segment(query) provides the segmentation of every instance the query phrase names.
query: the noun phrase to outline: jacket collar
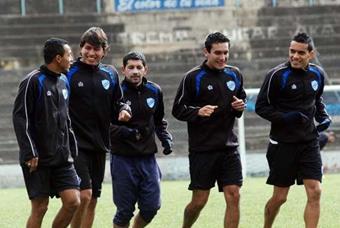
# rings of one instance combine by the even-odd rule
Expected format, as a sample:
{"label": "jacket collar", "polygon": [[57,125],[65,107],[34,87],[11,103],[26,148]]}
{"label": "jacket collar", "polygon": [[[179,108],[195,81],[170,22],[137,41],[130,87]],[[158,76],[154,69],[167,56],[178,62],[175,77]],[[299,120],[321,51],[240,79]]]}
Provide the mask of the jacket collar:
{"label": "jacket collar", "polygon": [[292,67],[289,61],[287,61],[285,65],[290,68],[293,72],[301,72],[301,73],[309,71],[310,65],[310,63],[308,63],[307,67],[303,69],[299,69],[293,68]]}
{"label": "jacket collar", "polygon": [[136,87],[132,84],[127,81],[125,77],[123,81],[122,80],[122,85],[124,85],[130,89],[138,90],[138,91],[142,90],[145,86],[147,82],[147,80],[144,76],[142,79],[142,83],[138,86]]}
{"label": "jacket collar", "polygon": [[48,69],[46,65],[42,65],[41,67],[40,65],[40,71],[47,75],[47,76],[51,76],[55,78],[57,78],[61,76],[61,73],[56,73]]}
{"label": "jacket collar", "polygon": [[98,65],[90,65],[85,63],[80,60],[80,56],[75,63],[76,64],[80,67],[87,70],[94,71],[98,71],[99,69],[100,64]]}
{"label": "jacket collar", "polygon": [[207,64],[207,60],[204,60],[202,64],[201,63],[201,68],[208,72],[217,73],[223,72],[224,71],[224,67],[223,69],[214,69],[210,68]]}

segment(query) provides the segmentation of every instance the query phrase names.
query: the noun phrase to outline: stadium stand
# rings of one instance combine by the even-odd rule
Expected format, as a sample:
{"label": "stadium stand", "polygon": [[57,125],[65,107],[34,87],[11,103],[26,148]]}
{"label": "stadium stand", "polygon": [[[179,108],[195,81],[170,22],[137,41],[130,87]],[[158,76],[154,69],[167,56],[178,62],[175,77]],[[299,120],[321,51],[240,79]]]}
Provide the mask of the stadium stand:
{"label": "stadium stand", "polygon": [[[18,149],[12,128],[11,117],[12,106],[19,82],[27,72],[41,63],[41,46],[46,39],[53,36],[57,36],[66,39],[70,42],[74,52],[77,56],[79,39],[82,32],[91,26],[100,26],[110,35],[111,45],[111,50],[106,62],[112,63],[119,68],[121,64],[121,58],[128,50],[135,49],[145,52],[151,69],[150,78],[161,85],[164,91],[166,107],[166,116],[170,124],[170,131],[175,135],[175,155],[186,155],[187,151],[186,125],[172,118],[171,113],[172,102],[179,83],[184,73],[202,61],[203,57],[200,45],[206,34],[211,31],[221,31],[227,34],[231,39],[231,54],[229,64],[238,66],[244,74],[246,88],[255,88],[260,85],[267,70],[273,66],[286,60],[288,53],[288,41],[296,31],[305,31],[313,36],[319,55],[316,61],[322,64],[329,76],[326,83],[333,84],[340,84],[340,66],[337,62],[340,58],[340,1],[319,1],[319,5],[309,6],[303,1],[290,1],[291,5],[286,5],[279,1],[276,7],[270,6],[272,1],[242,1],[236,6],[227,0],[224,7],[185,10],[155,11],[132,13],[108,12],[109,7],[107,0],[103,4],[104,12],[100,14],[96,12],[97,8],[93,1],[68,1],[64,0],[63,16],[61,15],[56,1],[49,0],[38,4],[31,0],[27,0],[25,16],[20,16],[21,10],[17,1],[3,0],[0,4],[0,148],[0,163],[16,163],[18,154]],[[252,103],[249,103],[249,111],[245,116],[247,153],[263,151],[266,146],[269,126],[265,121],[260,119],[251,111]],[[340,128],[335,124],[335,131],[340,133]],[[331,148],[339,147],[338,143],[333,143]]]}

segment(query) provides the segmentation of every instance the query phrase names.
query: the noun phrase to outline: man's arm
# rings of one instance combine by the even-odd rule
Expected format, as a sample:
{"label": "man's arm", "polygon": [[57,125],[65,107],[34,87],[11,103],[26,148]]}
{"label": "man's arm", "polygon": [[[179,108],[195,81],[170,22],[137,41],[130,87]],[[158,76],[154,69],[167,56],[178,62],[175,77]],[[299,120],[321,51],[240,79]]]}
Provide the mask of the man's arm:
{"label": "man's arm", "polygon": [[[112,97],[113,103],[113,110],[115,110],[113,115],[114,117],[115,119],[118,113],[118,121],[128,122],[132,115],[130,106],[123,102],[123,93],[120,85],[117,71],[111,66],[107,66],[111,71],[111,79],[113,82],[113,99]],[[115,120],[112,121],[115,122]]]}
{"label": "man's arm", "polygon": [[33,134],[32,132],[34,120],[34,115],[36,100],[39,94],[37,83],[32,76],[26,78],[20,83],[19,90],[17,96],[15,100],[13,112],[13,123],[15,132],[20,150],[20,162],[22,165],[33,159],[38,157],[38,154],[35,143],[32,136]]}
{"label": "man's arm", "polygon": [[200,118],[198,114],[199,110],[202,107],[196,107],[192,105],[193,98],[194,94],[194,89],[188,75],[186,75],[181,82],[177,91],[177,93],[173,104],[172,113],[174,117],[178,119],[178,120],[191,122],[198,121]]}
{"label": "man's arm", "polygon": [[69,114],[69,112],[67,112],[67,120],[69,135],[69,144],[72,157],[75,158],[78,156],[78,149],[76,137],[74,132],[72,128],[71,120]]}
{"label": "man's arm", "polygon": [[233,111],[234,112],[236,117],[239,118],[241,117],[244,110],[246,106],[246,93],[243,87],[243,77],[241,73],[239,71],[240,83],[240,87],[237,93],[237,94],[238,95],[233,97],[233,101],[231,104]]}
{"label": "man's arm", "polygon": [[273,104],[277,95],[278,96],[280,95],[276,92],[279,92],[280,87],[276,85],[275,80],[275,75],[271,73],[269,73],[266,77],[261,87],[259,94],[258,94],[256,103],[255,107],[255,111],[258,115],[267,120],[274,123],[282,123],[283,121],[283,113],[276,110],[275,106]]}
{"label": "man's arm", "polygon": [[316,111],[315,115],[315,119],[319,124],[320,125],[316,126],[318,131],[320,132],[325,130],[329,127],[331,123],[331,119],[326,110],[326,107],[324,103],[323,102],[322,93],[323,95],[324,85],[324,79],[323,74],[324,76],[324,72],[320,67],[319,69],[321,73],[322,73],[320,89],[318,91],[315,102]]}
{"label": "man's arm", "polygon": [[159,139],[161,142],[163,149],[164,147],[163,153],[167,155],[171,153],[172,152],[173,138],[172,136],[167,129],[168,125],[167,121],[164,118],[164,108],[163,95],[161,90],[159,90],[158,104],[154,115],[155,129],[156,134]]}

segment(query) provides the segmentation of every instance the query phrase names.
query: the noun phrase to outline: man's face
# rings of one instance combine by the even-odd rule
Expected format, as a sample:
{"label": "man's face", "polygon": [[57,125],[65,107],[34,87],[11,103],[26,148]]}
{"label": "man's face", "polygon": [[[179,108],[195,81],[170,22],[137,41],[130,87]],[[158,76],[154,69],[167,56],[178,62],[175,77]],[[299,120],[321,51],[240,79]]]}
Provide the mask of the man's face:
{"label": "man's face", "polygon": [[102,59],[105,55],[105,51],[102,46],[97,47],[92,45],[88,43],[85,43],[81,50],[80,49],[81,58],[80,60],[85,63],[91,65],[98,65]]}
{"label": "man's face", "polygon": [[144,66],[141,60],[128,60],[128,61],[125,67],[122,68],[122,72],[128,82],[136,86],[140,85],[142,82],[142,78],[147,74],[147,70],[148,70],[146,66]]}
{"label": "man's face", "polygon": [[207,65],[212,69],[223,69],[225,66],[229,56],[229,43],[225,42],[226,43],[216,43],[212,44],[212,47],[209,53],[205,47],[204,52],[204,53],[207,59]]}
{"label": "man's face", "polygon": [[64,50],[65,50],[64,54],[60,59],[59,64],[62,71],[63,72],[67,72],[69,69],[73,60],[72,50],[71,49],[69,45],[67,44],[64,45]]}
{"label": "man's face", "polygon": [[305,69],[310,61],[314,56],[314,51],[309,51],[308,48],[308,44],[296,42],[297,41],[291,41],[289,49],[289,61],[292,67],[292,68],[299,69]]}

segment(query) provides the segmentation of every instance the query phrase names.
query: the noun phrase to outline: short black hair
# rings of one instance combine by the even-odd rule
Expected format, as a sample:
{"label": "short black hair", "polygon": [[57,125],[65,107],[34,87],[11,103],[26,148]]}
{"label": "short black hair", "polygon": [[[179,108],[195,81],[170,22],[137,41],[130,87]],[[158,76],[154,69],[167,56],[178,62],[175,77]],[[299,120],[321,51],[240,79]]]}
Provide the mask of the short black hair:
{"label": "short black hair", "polygon": [[210,33],[206,38],[205,43],[205,47],[209,53],[210,53],[212,46],[215,43],[228,43],[230,46],[230,40],[223,34],[219,32],[213,32],[215,33]]}
{"label": "short black hair", "polygon": [[124,56],[123,61],[123,67],[127,67],[126,66],[128,62],[128,60],[141,60],[144,67],[145,65],[146,67],[146,59],[143,53],[136,51],[132,51],[130,52]]}
{"label": "short black hair", "polygon": [[43,50],[44,60],[46,64],[48,64],[52,62],[54,58],[58,55],[63,56],[65,53],[64,45],[68,44],[68,42],[66,40],[58,38],[51,38],[46,41],[45,42]]}
{"label": "short black hair", "polygon": [[301,43],[308,44],[308,51],[310,51],[314,50],[314,44],[312,39],[309,35],[304,32],[300,32],[295,35],[294,36],[292,40],[293,41],[297,41],[295,42]]}
{"label": "short black hair", "polygon": [[82,34],[80,42],[80,46],[81,48],[86,44],[84,43],[88,43],[96,47],[102,47],[104,50],[105,52],[109,47],[107,34],[103,31],[103,29],[99,27],[92,27],[90,28]]}

